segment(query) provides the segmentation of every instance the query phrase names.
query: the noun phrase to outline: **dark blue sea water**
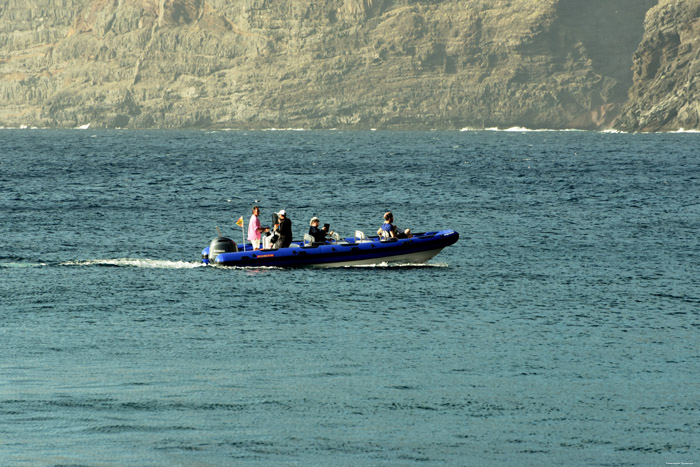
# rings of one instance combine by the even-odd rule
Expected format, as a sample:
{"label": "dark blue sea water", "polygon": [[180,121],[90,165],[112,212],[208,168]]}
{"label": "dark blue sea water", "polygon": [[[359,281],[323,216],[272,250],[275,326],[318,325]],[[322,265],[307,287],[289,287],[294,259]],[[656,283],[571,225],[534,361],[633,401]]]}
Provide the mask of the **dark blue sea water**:
{"label": "dark blue sea water", "polygon": [[[609,134],[578,132],[182,132],[1,130],[0,157],[0,465],[665,465],[669,463],[700,463],[700,134]],[[200,252],[219,230],[237,240],[242,232],[233,223],[258,200],[265,221],[273,211],[286,208],[300,237],[313,214],[342,234],[377,231],[384,210],[392,209],[398,225],[418,231],[453,228],[461,239],[424,266],[350,268],[333,270],[221,269],[200,266]]]}

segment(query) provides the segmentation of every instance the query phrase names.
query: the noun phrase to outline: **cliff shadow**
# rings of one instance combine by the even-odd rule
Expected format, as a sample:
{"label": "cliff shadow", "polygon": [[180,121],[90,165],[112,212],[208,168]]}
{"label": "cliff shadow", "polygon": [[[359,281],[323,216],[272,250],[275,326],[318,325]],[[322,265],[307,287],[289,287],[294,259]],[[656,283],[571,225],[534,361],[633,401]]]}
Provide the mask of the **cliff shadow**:
{"label": "cliff shadow", "polygon": [[644,29],[644,19],[647,11],[656,4],[657,0],[591,0],[584,2],[577,0],[560,0],[557,7],[558,20],[560,31],[568,40],[583,46],[595,72],[602,76],[614,79],[617,83],[612,93],[608,97],[611,101],[622,102],[626,100],[627,94],[633,83],[633,55],[642,40]]}

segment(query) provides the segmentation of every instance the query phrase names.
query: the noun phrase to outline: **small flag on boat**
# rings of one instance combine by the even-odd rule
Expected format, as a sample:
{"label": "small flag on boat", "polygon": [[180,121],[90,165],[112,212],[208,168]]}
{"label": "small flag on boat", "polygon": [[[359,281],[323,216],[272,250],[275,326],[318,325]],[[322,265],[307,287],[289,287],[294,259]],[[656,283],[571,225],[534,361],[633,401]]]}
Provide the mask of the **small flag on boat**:
{"label": "small flag on boat", "polygon": [[242,216],[236,221],[236,225],[237,225],[241,228],[243,228],[244,224],[243,216]]}

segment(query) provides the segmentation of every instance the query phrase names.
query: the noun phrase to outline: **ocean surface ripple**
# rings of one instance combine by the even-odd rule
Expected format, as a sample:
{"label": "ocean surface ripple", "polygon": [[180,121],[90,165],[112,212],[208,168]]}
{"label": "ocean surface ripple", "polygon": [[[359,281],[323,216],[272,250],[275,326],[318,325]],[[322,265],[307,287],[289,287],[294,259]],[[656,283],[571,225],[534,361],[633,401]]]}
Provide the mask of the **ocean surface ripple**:
{"label": "ocean surface ripple", "polygon": [[[696,134],[615,134],[570,132],[106,131],[1,130],[0,175],[0,400],[0,465],[596,465],[700,463],[699,334],[700,330],[700,137]],[[461,239],[424,266],[289,270],[203,267],[199,255],[218,229],[238,242],[243,234],[234,221],[258,202],[265,223],[274,210],[287,209],[299,238],[314,214],[343,234],[376,231],[385,210],[393,210],[398,225],[419,232],[451,227]]]}

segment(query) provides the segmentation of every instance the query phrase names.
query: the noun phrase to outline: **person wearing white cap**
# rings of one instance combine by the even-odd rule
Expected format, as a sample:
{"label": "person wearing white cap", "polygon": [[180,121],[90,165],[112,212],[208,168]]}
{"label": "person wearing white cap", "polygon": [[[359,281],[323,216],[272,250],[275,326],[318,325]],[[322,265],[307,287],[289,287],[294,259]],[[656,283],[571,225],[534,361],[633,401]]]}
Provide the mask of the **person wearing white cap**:
{"label": "person wearing white cap", "polygon": [[328,230],[328,226],[324,226],[323,228],[319,228],[320,221],[318,217],[314,216],[310,221],[309,235],[314,236],[314,242],[325,242],[327,234],[329,234]]}
{"label": "person wearing white cap", "polygon": [[278,211],[279,223],[279,228],[278,232],[279,238],[276,243],[277,248],[284,248],[289,247],[292,241],[292,221],[288,218],[285,209]]}

